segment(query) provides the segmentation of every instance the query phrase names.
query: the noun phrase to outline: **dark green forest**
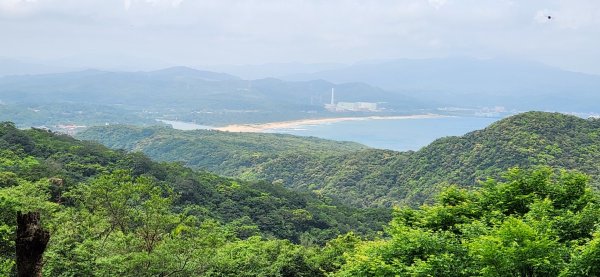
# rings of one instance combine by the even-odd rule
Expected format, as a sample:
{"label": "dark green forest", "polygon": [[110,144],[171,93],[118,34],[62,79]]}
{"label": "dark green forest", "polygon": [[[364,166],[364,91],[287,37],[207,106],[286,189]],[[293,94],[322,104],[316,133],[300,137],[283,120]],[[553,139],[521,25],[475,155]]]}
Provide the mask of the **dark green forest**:
{"label": "dark green forest", "polygon": [[[10,123],[3,123],[0,129],[0,208],[2,212],[1,242],[3,272],[11,272],[14,245],[13,240],[17,211],[41,211],[45,223],[51,231],[52,241],[46,254],[45,269],[49,276],[114,275],[131,275],[143,266],[147,276],[162,275],[176,271],[194,255],[225,255],[236,248],[248,245],[266,252],[259,263],[270,264],[272,258],[305,260],[299,246],[318,246],[339,235],[351,232],[374,238],[391,217],[390,211],[385,209],[357,209],[342,205],[329,198],[309,193],[293,192],[276,183],[250,182],[221,177],[207,172],[194,171],[176,163],[155,163],[143,154],[114,151],[95,143],[78,141],[70,137],[36,129],[20,130]],[[191,266],[188,272],[179,276],[187,276],[199,268]],[[283,262],[268,270],[284,270],[277,266],[288,266]],[[188,246],[197,244],[202,248],[195,252]],[[217,246],[225,252],[209,253]],[[239,268],[237,272],[246,272],[251,275],[251,270]],[[215,257],[214,263],[227,262]],[[229,267],[224,265],[211,264],[216,267]],[[132,262],[126,266],[122,262]]]}
{"label": "dark green forest", "polygon": [[479,188],[471,191],[454,186],[446,187],[436,198],[435,204],[423,206],[419,209],[401,208],[394,209],[394,218],[386,228],[386,238],[348,244],[339,269],[333,275],[338,276],[600,276],[600,231],[598,227],[600,216],[599,195],[591,190],[588,183],[589,177],[581,173],[566,171],[557,171],[547,167],[539,167],[531,170],[513,168],[504,173],[500,181],[489,179]]}
{"label": "dark green forest", "polygon": [[97,141],[111,148],[142,152],[156,160],[181,162],[190,167],[209,171],[228,176],[240,176],[252,168],[264,164],[285,154],[310,155],[325,157],[368,149],[368,147],[354,142],[340,142],[311,137],[302,137],[282,134],[260,133],[233,133],[210,130],[179,131],[167,126],[140,127],[123,125],[115,125],[113,126],[98,126],[89,128],[75,136],[80,139]]}
{"label": "dark green forest", "polygon": [[526,112],[501,120],[482,130],[475,131],[460,137],[448,137],[439,139],[418,151],[400,152],[376,149],[341,147],[338,143],[322,144],[325,151],[317,151],[313,148],[307,149],[306,143],[314,143],[314,139],[307,138],[305,143],[302,138],[282,140],[278,135],[262,134],[251,135],[208,131],[180,131],[167,128],[146,128],[119,126],[92,127],[78,135],[83,139],[96,140],[113,148],[141,151],[155,159],[165,161],[182,161],[188,166],[248,180],[278,181],[295,190],[310,191],[335,198],[354,206],[371,206],[390,207],[397,204],[407,204],[415,207],[425,202],[431,203],[438,192],[449,184],[456,184],[462,187],[472,187],[488,177],[498,177],[503,172],[514,166],[527,168],[537,165],[548,165],[553,167],[579,170],[592,176],[591,185],[596,188],[600,187],[600,119],[586,119],[558,113]]}
{"label": "dark green forest", "polygon": [[[290,159],[280,166],[298,176],[314,162],[314,178],[338,169],[340,182],[358,180],[351,189],[337,184],[339,197],[314,182],[307,191],[298,185],[294,191],[284,186],[288,180],[281,177],[268,182],[237,179],[187,167],[181,162],[156,162],[141,153],[112,150],[102,145],[39,129],[19,130],[11,123],[0,124],[0,275],[15,275],[15,229],[17,212],[41,211],[43,227],[50,232],[50,241],[44,255],[44,276],[600,276],[600,195],[596,188],[598,121],[546,113],[526,113],[498,122],[487,128],[461,137],[441,139],[419,151],[403,153],[369,149],[350,143],[335,143],[314,139],[305,140],[288,136],[273,137],[249,136],[249,144],[241,147],[241,137],[219,133],[208,134],[209,142],[222,135],[231,136],[215,157],[225,156],[228,149],[252,149],[261,156],[285,152],[282,158],[292,156],[296,145],[298,160],[311,150],[316,153],[305,161]],[[379,200],[384,194],[395,207],[369,208],[348,206],[348,194],[357,199],[371,191],[382,193],[364,201]],[[414,173],[412,185],[397,188],[398,176]],[[422,198],[408,198],[398,192],[412,186]],[[426,199],[425,204],[419,206],[417,199]],[[257,138],[267,141],[262,147]],[[170,131],[155,127],[156,132]]]}

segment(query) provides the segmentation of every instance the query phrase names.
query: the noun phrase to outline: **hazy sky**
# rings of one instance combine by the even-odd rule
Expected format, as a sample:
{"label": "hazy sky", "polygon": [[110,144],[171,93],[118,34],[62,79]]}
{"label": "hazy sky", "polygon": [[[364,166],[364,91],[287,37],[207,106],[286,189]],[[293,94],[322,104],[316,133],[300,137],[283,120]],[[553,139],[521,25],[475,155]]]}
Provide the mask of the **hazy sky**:
{"label": "hazy sky", "polygon": [[120,62],[140,62],[133,57],[130,61],[124,57],[130,56],[148,60],[149,65],[159,60],[171,64],[194,65],[221,64],[250,64],[276,62],[352,62],[375,59],[459,56],[488,57],[522,57],[573,70],[600,74],[600,0],[403,0],[184,0],[0,0],[0,56],[16,58],[90,60],[97,54],[101,60],[111,56],[123,57]]}

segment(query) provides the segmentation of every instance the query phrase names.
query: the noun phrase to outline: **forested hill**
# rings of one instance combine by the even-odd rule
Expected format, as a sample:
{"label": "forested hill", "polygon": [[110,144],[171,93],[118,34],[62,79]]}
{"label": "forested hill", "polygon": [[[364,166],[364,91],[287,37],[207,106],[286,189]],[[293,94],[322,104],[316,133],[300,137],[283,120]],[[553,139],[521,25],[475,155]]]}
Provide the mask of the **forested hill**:
{"label": "forested hill", "polygon": [[[15,209],[20,209],[16,202],[47,198],[52,204],[52,212],[56,211],[56,203],[62,208],[82,206],[82,197],[87,197],[97,205],[123,205],[123,210],[135,207],[124,207],[132,203],[117,203],[121,201],[142,201],[134,198],[137,192],[143,198],[156,193],[172,202],[169,212],[178,217],[195,216],[199,221],[212,220],[229,227],[243,238],[254,235],[261,235],[265,237],[287,239],[294,242],[321,243],[340,234],[353,231],[367,235],[376,233],[390,217],[390,210],[360,210],[342,205],[326,197],[308,193],[295,192],[276,184],[261,182],[250,182],[227,178],[206,172],[194,171],[176,163],[157,163],[140,153],[129,153],[111,150],[97,143],[80,141],[64,135],[60,135],[39,129],[19,130],[11,123],[1,123],[0,128],[0,190],[0,208],[3,220],[14,221]],[[137,183],[143,187],[142,191],[134,191]]]}
{"label": "forested hill", "polygon": [[[40,130],[19,130],[9,123],[2,123],[0,130],[0,276],[16,276],[22,272],[23,259],[15,267],[15,253],[23,257],[23,248],[42,245],[43,276],[387,276],[598,276],[600,251],[600,197],[588,185],[589,177],[580,173],[541,167],[534,170],[510,169],[500,181],[488,180],[480,189],[468,190],[451,186],[441,191],[435,204],[418,209],[396,208],[392,219],[386,210],[346,208],[321,196],[290,191],[277,184],[248,182],[220,177],[210,173],[195,172],[178,164],[153,162],[142,154],[108,150],[103,146]],[[41,213],[41,224],[25,237],[22,231],[16,232],[16,213]],[[383,232],[372,235],[375,226],[381,226],[388,221]],[[50,241],[38,242],[40,232]],[[378,152],[383,159],[390,153]],[[24,224],[20,216],[19,229]]]}
{"label": "forested hill", "polygon": [[86,140],[95,140],[115,149],[124,149],[130,151],[141,151],[155,159],[165,161],[180,161],[187,165],[198,169],[207,170],[230,176],[235,176],[244,172],[254,165],[265,163],[286,153],[293,154],[303,153],[318,156],[328,156],[353,152],[368,148],[363,145],[351,142],[339,142],[311,137],[307,138],[281,134],[255,133],[233,133],[208,130],[180,131],[165,126],[141,127],[119,125],[107,127],[92,127],[78,135],[78,138]]}
{"label": "forested hill", "polygon": [[594,178],[591,183],[593,187],[600,187],[598,176],[600,172],[600,119],[586,119],[558,113],[528,112],[501,120],[482,130],[474,131],[463,136],[440,138],[396,165],[391,166],[396,170],[395,183],[380,185],[395,188],[407,186],[406,191],[413,193],[406,198],[417,202],[430,197],[431,193],[440,189],[435,184],[446,183],[473,186],[488,177],[498,177],[500,173],[516,165],[524,168],[540,165],[550,165],[557,168],[574,169],[591,174]]}
{"label": "forested hill", "polygon": [[[386,150],[364,149],[350,152],[322,153],[313,153],[309,151],[283,152],[265,159],[245,158],[233,164],[213,164],[217,172],[238,173],[237,176],[253,180],[282,181],[286,186],[302,190],[309,190],[340,199],[347,203],[359,206],[389,206],[396,203],[418,204],[430,199],[443,187],[450,183],[468,187],[477,185],[479,180],[491,176],[495,176],[513,166],[529,167],[543,164],[566,169],[576,169],[594,176],[591,183],[595,187],[600,187],[600,119],[584,119],[559,113],[527,112],[501,120],[482,130],[472,132],[463,136],[442,138],[416,152],[398,152]],[[156,144],[151,142],[161,137],[149,132],[139,138],[140,129],[108,126],[93,128],[80,135],[87,139],[95,139],[103,143],[121,148],[141,150],[152,157],[167,160],[179,160],[177,153],[197,151],[194,147],[202,142],[200,138],[196,143],[184,142]],[[196,163],[192,158],[185,163],[192,166],[206,167],[208,165]],[[169,129],[173,134],[185,134],[190,137],[190,133]],[[212,154],[209,147],[202,154],[208,156]],[[237,134],[248,135],[248,142],[253,140],[251,134]],[[222,134],[223,139],[232,134]],[[119,132],[115,132],[112,128],[118,128]]]}

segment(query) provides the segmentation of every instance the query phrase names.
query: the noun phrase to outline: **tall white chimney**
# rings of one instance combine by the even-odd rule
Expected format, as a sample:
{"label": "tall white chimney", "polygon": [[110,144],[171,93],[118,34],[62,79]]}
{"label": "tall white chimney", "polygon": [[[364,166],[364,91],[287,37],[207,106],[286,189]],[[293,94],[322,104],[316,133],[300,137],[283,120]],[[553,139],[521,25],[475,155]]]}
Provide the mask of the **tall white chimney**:
{"label": "tall white chimney", "polygon": [[335,104],[334,97],[334,88],[332,88],[331,97],[331,105],[334,105]]}

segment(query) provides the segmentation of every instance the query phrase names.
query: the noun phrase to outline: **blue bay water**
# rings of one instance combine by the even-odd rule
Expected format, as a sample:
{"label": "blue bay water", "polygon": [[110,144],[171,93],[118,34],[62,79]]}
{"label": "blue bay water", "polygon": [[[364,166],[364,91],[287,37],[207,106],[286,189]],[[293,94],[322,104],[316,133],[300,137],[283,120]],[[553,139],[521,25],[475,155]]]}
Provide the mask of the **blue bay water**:
{"label": "blue bay water", "polygon": [[374,119],[355,121],[346,121],[315,125],[300,126],[292,128],[277,129],[271,130],[269,132],[290,134],[302,136],[310,136],[341,141],[349,141],[358,142],[374,148],[388,149],[400,151],[417,150],[431,143],[436,139],[447,136],[459,136],[475,130],[482,129],[488,126],[500,118],[472,117],[442,117],[437,118],[393,119]]}
{"label": "blue bay water", "polygon": [[[353,121],[345,121],[312,125],[297,126],[293,128],[271,129],[269,133],[281,133],[302,136],[312,136],[332,140],[357,142],[374,148],[387,149],[399,151],[418,150],[439,138],[449,136],[460,136],[469,132],[485,128],[501,118],[477,117],[440,117],[438,118],[417,118],[395,119],[369,119]],[[177,121],[160,120],[164,123],[172,125],[175,129],[185,130],[204,129],[212,129],[212,127]]]}

